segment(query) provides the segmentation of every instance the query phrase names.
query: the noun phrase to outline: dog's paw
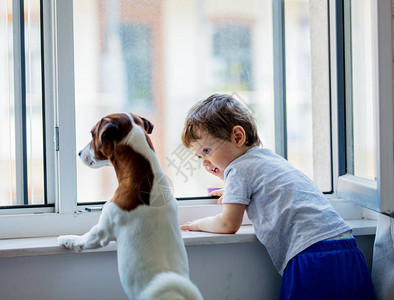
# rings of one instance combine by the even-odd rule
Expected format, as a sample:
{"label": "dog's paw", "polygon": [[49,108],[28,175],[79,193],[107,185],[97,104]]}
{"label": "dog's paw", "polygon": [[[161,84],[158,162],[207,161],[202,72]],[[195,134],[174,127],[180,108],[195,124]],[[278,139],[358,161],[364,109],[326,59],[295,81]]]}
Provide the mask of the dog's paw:
{"label": "dog's paw", "polygon": [[78,252],[82,251],[84,248],[82,241],[80,236],[72,235],[64,235],[58,237],[57,242],[59,245],[63,245],[65,247],[69,249],[74,249]]}

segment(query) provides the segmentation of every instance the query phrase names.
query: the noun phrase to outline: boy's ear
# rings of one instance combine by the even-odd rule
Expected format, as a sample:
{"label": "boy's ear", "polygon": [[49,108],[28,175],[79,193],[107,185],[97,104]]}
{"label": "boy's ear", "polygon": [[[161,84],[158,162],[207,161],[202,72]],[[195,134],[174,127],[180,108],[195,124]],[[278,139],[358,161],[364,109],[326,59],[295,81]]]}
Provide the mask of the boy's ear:
{"label": "boy's ear", "polygon": [[242,126],[236,125],[238,126],[234,126],[232,130],[232,138],[239,147],[243,146],[245,144],[246,140],[246,134],[244,129]]}

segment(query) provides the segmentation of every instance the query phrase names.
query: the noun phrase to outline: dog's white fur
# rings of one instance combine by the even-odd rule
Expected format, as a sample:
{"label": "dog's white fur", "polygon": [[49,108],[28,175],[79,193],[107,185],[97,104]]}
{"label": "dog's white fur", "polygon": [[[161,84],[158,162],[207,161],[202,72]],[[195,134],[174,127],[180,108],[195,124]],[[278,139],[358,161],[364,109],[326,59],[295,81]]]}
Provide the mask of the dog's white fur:
{"label": "dog's white fur", "polygon": [[[137,152],[141,154],[150,162],[152,170],[155,175],[150,198],[154,201],[147,205],[141,205],[130,211],[122,210],[112,201],[108,201],[104,206],[98,223],[87,233],[81,236],[68,235],[58,237],[58,243],[68,248],[73,248],[78,251],[106,246],[110,241],[117,240],[118,269],[121,283],[129,299],[188,299],[192,300],[203,299],[197,287],[189,279],[189,273],[187,257],[180,231],[177,218],[177,204],[165,181],[164,176],[157,176],[157,174],[163,174],[156,155],[147,142],[145,132],[141,127],[134,122],[133,117],[127,114],[132,124],[132,128],[127,136],[120,143],[128,145]],[[89,145],[82,150],[80,156],[84,163],[91,167],[97,168],[108,164],[108,161],[97,160],[94,153]]]}

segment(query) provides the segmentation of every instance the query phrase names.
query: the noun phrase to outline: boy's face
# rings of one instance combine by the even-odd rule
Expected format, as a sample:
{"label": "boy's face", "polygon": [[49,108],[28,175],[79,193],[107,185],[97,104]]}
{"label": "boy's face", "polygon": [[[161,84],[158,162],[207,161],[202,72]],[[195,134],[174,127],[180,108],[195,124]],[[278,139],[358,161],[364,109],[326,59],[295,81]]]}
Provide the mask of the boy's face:
{"label": "boy's face", "polygon": [[240,155],[239,149],[233,141],[228,141],[216,138],[211,135],[207,133],[201,134],[201,138],[191,143],[191,149],[198,158],[202,159],[204,168],[210,173],[224,180],[224,171],[229,164]]}

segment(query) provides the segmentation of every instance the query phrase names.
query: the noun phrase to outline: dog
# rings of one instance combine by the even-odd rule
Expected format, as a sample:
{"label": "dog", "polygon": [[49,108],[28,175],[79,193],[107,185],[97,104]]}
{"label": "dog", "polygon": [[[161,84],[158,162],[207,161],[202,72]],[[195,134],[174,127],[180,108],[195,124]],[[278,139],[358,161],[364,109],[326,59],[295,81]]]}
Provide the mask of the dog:
{"label": "dog", "polygon": [[109,115],[101,119],[91,130],[92,140],[79,154],[83,163],[92,168],[99,168],[104,166],[113,165],[118,179],[118,186],[112,199],[104,205],[98,223],[88,232],[82,236],[70,235],[58,236],[58,243],[68,248],[79,251],[107,246],[110,241],[116,240],[117,248],[118,269],[121,283],[125,292],[130,299],[146,300],[151,299],[181,299],[196,300],[203,299],[199,290],[190,280],[187,256],[179,227],[177,216],[177,204],[159,164],[155,151],[149,136],[153,129],[153,125],[149,120],[130,113],[119,113]]}

